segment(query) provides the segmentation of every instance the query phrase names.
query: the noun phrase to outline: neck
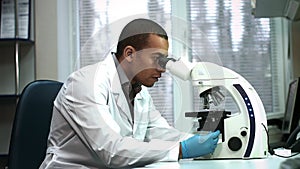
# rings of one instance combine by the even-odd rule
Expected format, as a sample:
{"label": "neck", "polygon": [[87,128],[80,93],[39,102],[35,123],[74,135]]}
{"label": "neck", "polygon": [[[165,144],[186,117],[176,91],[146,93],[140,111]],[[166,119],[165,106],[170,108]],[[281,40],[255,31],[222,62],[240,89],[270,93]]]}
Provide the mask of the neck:
{"label": "neck", "polygon": [[134,76],[131,70],[131,66],[129,62],[127,62],[125,58],[121,56],[120,58],[117,58],[119,62],[119,66],[123,69],[124,72],[131,84],[133,84],[138,83],[136,82],[138,81],[134,80]]}

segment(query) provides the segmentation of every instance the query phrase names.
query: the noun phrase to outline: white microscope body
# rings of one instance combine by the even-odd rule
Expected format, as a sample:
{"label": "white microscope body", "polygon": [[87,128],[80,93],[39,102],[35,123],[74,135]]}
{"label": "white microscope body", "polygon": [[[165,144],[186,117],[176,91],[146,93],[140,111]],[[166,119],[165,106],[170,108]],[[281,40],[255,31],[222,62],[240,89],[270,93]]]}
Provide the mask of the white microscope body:
{"label": "white microscope body", "polygon": [[[190,80],[194,86],[197,86],[200,95],[217,86],[225,88],[231,95],[238,106],[239,112],[224,119],[223,139],[222,143],[219,143],[214,153],[209,158],[217,159],[228,158],[248,159],[251,158],[266,158],[268,153],[267,122],[265,110],[262,102],[259,96],[251,84],[239,74],[229,69],[213,63],[205,62],[201,62],[195,63],[185,62],[181,60],[177,61],[172,60],[167,62],[165,66],[173,75],[175,75],[184,80]],[[217,103],[219,97],[216,97]],[[213,96],[207,95],[209,96],[214,98]]]}

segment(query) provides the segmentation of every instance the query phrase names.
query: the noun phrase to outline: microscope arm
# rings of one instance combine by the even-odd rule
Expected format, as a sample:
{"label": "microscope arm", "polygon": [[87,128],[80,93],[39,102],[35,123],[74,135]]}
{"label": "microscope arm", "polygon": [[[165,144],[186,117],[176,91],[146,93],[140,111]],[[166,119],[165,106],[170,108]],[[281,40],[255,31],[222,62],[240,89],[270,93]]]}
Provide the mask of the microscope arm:
{"label": "microscope arm", "polygon": [[265,110],[262,101],[254,88],[247,80],[237,73],[229,69],[213,63],[203,62],[191,63],[187,61],[181,60],[176,61],[172,59],[164,58],[159,60],[159,64],[166,69],[172,74],[184,80],[190,80],[193,86],[197,87],[200,96],[208,96],[220,87],[224,87],[231,95],[239,109],[239,113],[224,120],[224,129],[225,141],[218,146],[212,157],[213,158],[263,158],[267,156],[268,149],[267,140],[267,135],[264,126],[267,126],[267,122]]}
{"label": "microscope arm", "polygon": [[192,63],[183,59],[177,60],[166,58],[161,58],[160,63],[161,66],[166,69],[172,74],[178,77],[183,80],[187,80],[191,81],[193,86],[199,86],[198,88],[198,92],[199,94],[204,93],[212,88],[216,86],[224,86],[226,82],[234,80],[242,79],[247,83],[242,76],[229,69],[210,62],[200,62]]}
{"label": "microscope arm", "polygon": [[216,80],[233,79],[237,79],[240,75],[229,69],[210,62],[200,62],[192,63],[183,59],[177,60],[166,58],[162,58],[159,62],[160,66],[166,69],[172,74],[178,77],[183,80],[200,81],[211,81]]}

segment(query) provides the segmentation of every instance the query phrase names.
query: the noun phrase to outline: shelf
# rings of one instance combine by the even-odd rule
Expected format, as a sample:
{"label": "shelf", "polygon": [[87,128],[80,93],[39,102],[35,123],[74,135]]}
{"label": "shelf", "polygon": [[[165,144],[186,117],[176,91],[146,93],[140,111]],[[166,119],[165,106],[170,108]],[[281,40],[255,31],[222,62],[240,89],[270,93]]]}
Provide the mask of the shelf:
{"label": "shelf", "polygon": [[34,43],[34,41],[29,39],[15,38],[7,38],[3,39],[5,38],[1,39],[0,37],[0,44],[1,46],[12,45],[16,43],[17,42],[21,43],[19,44],[29,45],[33,45]]}
{"label": "shelf", "polygon": [[0,87],[0,131],[1,135],[0,142],[0,168],[4,168],[4,164],[6,165],[7,158],[6,155],[9,149],[9,144],[12,126],[18,101],[21,96],[21,92],[28,83],[35,80],[35,43],[34,38],[35,33],[34,26],[35,28],[34,17],[34,0],[0,0],[0,25],[1,29],[0,34],[0,74],[1,78]]}
{"label": "shelf", "polygon": [[0,94],[0,99],[15,99],[20,97],[20,94]]}
{"label": "shelf", "polygon": [[8,42],[12,41],[13,42],[17,41],[24,42],[32,42],[34,41],[30,39],[18,38],[0,38],[0,42],[4,41],[2,42]]}

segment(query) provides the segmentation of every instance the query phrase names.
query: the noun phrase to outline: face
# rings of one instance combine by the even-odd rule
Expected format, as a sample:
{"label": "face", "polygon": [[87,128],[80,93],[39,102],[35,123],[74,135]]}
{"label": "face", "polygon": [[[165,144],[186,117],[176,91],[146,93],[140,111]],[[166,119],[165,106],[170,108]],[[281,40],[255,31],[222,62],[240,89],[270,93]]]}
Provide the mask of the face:
{"label": "face", "polygon": [[163,56],[166,57],[168,53],[168,41],[163,38],[156,35],[150,35],[148,40],[148,44],[144,49],[140,51],[136,51],[134,55],[133,56],[131,68],[133,74],[133,78],[132,81],[135,82],[139,82],[143,84],[145,86],[149,87],[153,86],[155,82],[157,82],[163,72],[165,72],[165,69],[161,68],[158,63],[158,58]]}

